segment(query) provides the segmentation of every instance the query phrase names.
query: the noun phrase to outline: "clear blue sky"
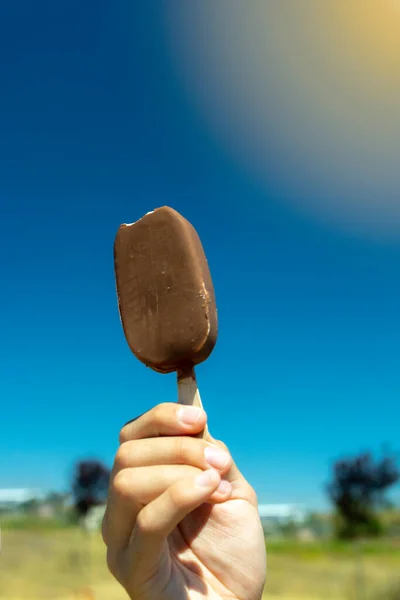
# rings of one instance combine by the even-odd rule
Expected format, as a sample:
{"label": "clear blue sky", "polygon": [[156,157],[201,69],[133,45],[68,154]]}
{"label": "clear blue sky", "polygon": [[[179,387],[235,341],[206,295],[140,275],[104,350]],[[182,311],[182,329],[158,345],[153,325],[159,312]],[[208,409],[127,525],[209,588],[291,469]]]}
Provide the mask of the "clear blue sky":
{"label": "clear blue sky", "polygon": [[113,268],[113,241],[120,222],[132,222],[154,207],[169,204],[184,214],[197,228],[208,256],[217,296],[220,326],[218,343],[209,360],[198,368],[198,379],[212,434],[224,440],[264,502],[301,502],[314,506],[324,503],[324,488],[333,459],[366,449],[378,452],[384,442],[396,449],[399,437],[400,244],[352,234],[308,216],[279,199],[299,193],[288,172],[283,191],[271,173],[269,186],[257,180],[235,160],[203,116],[176,66],[166,30],[163,3],[60,0],[56,2],[18,0],[0,3],[0,190],[1,292],[0,297],[1,377],[0,487],[65,488],[74,459],[93,455],[111,464],[120,425],[161,401],[175,401],[175,379],[148,370],[131,355],[122,333],[117,310]]}

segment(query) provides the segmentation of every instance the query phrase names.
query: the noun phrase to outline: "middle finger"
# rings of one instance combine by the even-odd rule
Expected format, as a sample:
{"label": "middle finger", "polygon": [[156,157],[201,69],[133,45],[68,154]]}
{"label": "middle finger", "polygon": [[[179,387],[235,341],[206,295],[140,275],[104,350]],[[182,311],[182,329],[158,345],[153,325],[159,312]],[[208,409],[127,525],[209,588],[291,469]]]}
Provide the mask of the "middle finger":
{"label": "middle finger", "polygon": [[113,471],[113,476],[122,469],[158,465],[188,465],[204,469],[212,467],[224,474],[232,466],[232,459],[228,451],[204,440],[187,436],[164,437],[123,442],[117,451]]}

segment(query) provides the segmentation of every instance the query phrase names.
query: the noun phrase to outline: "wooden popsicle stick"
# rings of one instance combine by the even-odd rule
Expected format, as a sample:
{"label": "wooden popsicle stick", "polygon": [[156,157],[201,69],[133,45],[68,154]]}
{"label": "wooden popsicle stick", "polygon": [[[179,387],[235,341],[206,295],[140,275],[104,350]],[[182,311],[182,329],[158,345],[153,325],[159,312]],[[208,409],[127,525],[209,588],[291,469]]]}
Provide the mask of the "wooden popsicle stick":
{"label": "wooden popsicle stick", "polygon": [[[180,404],[199,407],[199,408],[203,408],[199,391],[197,384],[196,377],[194,369],[192,369],[183,372],[179,370],[177,374],[178,390],[178,403]],[[206,423],[204,430],[195,436],[204,439],[208,438],[208,428]]]}

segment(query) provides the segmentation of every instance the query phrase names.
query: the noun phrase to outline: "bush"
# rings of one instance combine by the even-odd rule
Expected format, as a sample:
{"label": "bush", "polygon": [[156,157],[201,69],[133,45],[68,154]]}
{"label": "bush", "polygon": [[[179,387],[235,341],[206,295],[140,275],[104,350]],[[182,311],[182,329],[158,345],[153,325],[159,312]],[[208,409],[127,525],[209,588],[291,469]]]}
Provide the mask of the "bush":
{"label": "bush", "polygon": [[329,496],[336,509],[336,534],[341,539],[352,539],[366,537],[376,537],[383,534],[384,528],[380,519],[380,514],[387,503],[385,496],[386,492],[400,480],[400,472],[394,457],[386,456],[379,461],[375,461],[369,452],[358,456],[345,459],[336,462],[333,471],[333,478],[328,487]]}

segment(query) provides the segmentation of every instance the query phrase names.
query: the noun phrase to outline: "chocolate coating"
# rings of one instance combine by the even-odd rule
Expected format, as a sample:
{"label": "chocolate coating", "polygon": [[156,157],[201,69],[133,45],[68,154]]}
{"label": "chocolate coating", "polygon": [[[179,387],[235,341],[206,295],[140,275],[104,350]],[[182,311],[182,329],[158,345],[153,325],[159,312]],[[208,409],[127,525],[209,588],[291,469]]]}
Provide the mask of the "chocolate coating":
{"label": "chocolate coating", "polygon": [[125,336],[130,348],[137,358],[156,371],[166,373],[178,370],[186,370],[204,361],[213,350],[217,337],[217,314],[214,291],[206,257],[199,236],[191,224],[172,208],[162,207],[148,214],[132,225],[121,225],[116,236],[114,247],[114,260],[119,309]]}

